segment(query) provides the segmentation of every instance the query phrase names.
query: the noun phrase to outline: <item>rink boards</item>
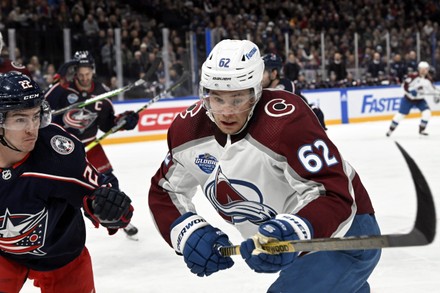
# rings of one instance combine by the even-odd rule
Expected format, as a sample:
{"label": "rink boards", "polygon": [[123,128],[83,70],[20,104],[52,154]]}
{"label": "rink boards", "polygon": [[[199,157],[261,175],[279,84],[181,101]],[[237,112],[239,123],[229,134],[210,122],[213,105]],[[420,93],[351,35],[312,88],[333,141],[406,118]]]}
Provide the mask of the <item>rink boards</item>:
{"label": "rink boards", "polygon": [[[378,87],[349,88],[333,89],[324,89],[303,91],[304,96],[308,99],[309,103],[313,103],[319,106],[324,113],[327,126],[328,125],[354,123],[360,122],[384,120],[391,120],[393,116],[398,110],[403,92],[401,86],[382,86]],[[121,131],[110,136],[103,140],[103,144],[108,144],[134,142],[152,140],[161,140],[166,138],[166,132],[174,117],[190,105],[197,101],[198,97],[181,97],[177,98],[165,98],[153,104],[145,110],[140,113],[140,117],[138,125],[133,131]],[[115,108],[115,112],[118,113],[128,110],[137,110],[147,103],[149,99],[123,102],[114,102]],[[440,104],[435,104],[433,98],[429,97],[427,101],[432,111],[432,115],[440,115]],[[420,114],[417,109],[413,109],[408,117],[419,117]],[[435,86],[440,87],[440,83]]]}

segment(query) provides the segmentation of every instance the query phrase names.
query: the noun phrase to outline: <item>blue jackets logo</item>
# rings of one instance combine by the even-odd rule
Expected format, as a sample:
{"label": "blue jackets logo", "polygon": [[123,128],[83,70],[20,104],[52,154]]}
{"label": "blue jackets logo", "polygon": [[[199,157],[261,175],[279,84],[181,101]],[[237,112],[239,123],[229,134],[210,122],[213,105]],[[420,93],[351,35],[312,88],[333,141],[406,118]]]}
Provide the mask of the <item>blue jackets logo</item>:
{"label": "blue jackets logo", "polygon": [[47,253],[40,249],[44,246],[46,234],[46,228],[48,220],[48,213],[45,209],[35,214],[12,214],[7,208],[5,213],[0,216],[0,248],[3,252],[17,255],[26,254],[30,254],[38,256],[43,256]]}
{"label": "blue jackets logo", "polygon": [[195,160],[195,164],[204,172],[208,174],[211,174],[215,168],[216,165],[218,161],[215,157],[207,153],[206,153],[198,156]]}

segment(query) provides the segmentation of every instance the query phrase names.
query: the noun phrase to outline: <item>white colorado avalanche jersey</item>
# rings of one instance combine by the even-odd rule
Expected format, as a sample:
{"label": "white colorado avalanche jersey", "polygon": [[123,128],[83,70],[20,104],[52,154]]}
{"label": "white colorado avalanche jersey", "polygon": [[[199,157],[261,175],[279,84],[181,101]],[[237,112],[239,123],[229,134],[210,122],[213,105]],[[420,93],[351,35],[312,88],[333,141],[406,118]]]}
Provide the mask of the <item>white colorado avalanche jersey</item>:
{"label": "white colorado avalanche jersey", "polygon": [[[417,73],[413,73],[408,76],[404,81],[402,85],[405,93],[405,97],[411,100],[416,100],[416,101],[425,99],[429,97],[433,97],[435,95],[439,92],[436,88],[432,81],[430,77],[422,77]],[[410,93],[415,90],[417,92],[416,96]]]}
{"label": "white colorado avalanche jersey", "polygon": [[328,137],[312,110],[300,97],[285,91],[272,89],[265,89],[246,128],[238,134],[230,136],[222,133],[214,123],[210,120],[200,102],[193,105],[176,117],[168,132],[168,141],[169,153],[152,179],[149,194],[149,206],[156,225],[165,240],[170,244],[170,226],[181,215],[190,211],[196,213],[192,198],[200,186],[206,197],[223,219],[236,226],[245,239],[257,232],[259,225],[281,213],[295,214],[308,220],[312,225],[315,238],[343,236],[350,226],[355,214],[374,214],[369,196],[356,172],[341,156],[338,150]]}

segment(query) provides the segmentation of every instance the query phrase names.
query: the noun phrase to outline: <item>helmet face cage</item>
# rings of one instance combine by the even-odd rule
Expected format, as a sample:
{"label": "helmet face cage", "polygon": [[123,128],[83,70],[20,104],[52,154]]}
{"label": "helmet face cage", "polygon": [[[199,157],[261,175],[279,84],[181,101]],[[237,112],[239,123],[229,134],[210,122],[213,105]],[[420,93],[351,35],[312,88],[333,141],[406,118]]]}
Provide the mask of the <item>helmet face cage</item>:
{"label": "helmet face cage", "polygon": [[223,40],[216,45],[202,66],[202,70],[199,91],[199,96],[208,112],[212,111],[212,107],[208,103],[207,96],[212,91],[237,91],[250,89],[252,98],[256,101],[252,104],[252,109],[261,97],[262,89],[261,83],[264,70],[264,64],[258,48],[253,42],[246,40]]}
{"label": "helmet face cage", "polygon": [[5,74],[0,74],[0,123],[1,127],[5,128],[7,127],[5,123],[8,112],[18,110],[28,109],[40,106],[41,107],[40,118],[40,128],[47,126],[51,121],[51,113],[49,105],[44,99],[44,96],[38,84],[29,77],[19,72],[12,71]]}

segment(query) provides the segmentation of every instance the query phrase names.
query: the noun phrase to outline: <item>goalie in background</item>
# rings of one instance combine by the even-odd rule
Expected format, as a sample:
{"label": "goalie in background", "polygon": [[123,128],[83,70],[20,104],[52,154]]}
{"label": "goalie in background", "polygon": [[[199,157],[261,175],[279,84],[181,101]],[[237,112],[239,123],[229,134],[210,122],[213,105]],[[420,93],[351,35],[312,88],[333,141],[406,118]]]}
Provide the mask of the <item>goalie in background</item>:
{"label": "goalie in background", "polygon": [[91,258],[85,245],[86,237],[86,229],[82,210],[95,226],[104,226],[110,235],[127,226],[132,216],[133,210],[130,199],[125,193],[105,185],[104,177],[87,161],[83,145],[79,140],[55,124],[51,124],[51,111],[38,84],[29,77],[19,72],[9,72],[0,76],[0,184],[0,292],[19,292],[27,279],[33,280],[35,286],[45,293],[74,292],[95,292]]}
{"label": "goalie in background", "polygon": [[387,138],[390,136],[404,118],[409,113],[412,108],[417,108],[421,113],[421,118],[419,126],[419,134],[425,136],[429,135],[425,130],[430,119],[431,115],[431,111],[425,98],[434,98],[435,103],[440,102],[440,91],[435,86],[429,73],[429,64],[422,60],[418,65],[418,71],[414,73],[409,74],[402,84],[404,95],[401,101],[399,111],[394,116],[391,122],[389,129],[386,134]]}
{"label": "goalie in background", "polygon": [[148,202],[155,224],[165,241],[181,256],[191,272],[201,277],[231,268],[234,263],[233,258],[220,255],[219,248],[230,245],[229,237],[198,214],[193,197],[199,189],[222,218],[239,230],[244,239],[239,248],[241,255],[251,269],[259,273],[279,273],[279,278],[269,287],[268,292],[369,292],[368,278],[380,260],[381,249],[271,254],[261,248],[262,244],[275,241],[368,235],[379,235],[380,231],[369,195],[353,167],[345,161],[309,107],[302,99],[289,91],[262,89],[264,63],[256,44],[246,40],[223,40],[215,46],[202,66],[199,94],[200,100],[176,116],[167,134],[168,154],[151,180]]}

